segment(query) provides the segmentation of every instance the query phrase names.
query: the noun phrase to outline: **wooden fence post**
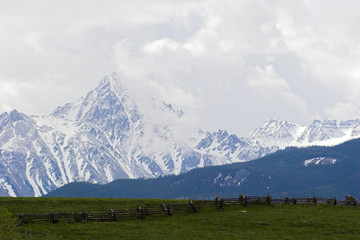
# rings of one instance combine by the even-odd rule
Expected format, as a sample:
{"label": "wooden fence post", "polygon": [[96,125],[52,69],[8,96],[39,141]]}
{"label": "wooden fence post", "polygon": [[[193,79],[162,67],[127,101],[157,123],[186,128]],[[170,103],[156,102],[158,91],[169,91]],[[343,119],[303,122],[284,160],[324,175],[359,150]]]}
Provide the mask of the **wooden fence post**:
{"label": "wooden fence post", "polygon": [[160,206],[164,213],[165,213],[170,216],[174,215],[173,214],[173,210],[172,210],[170,205],[166,205],[162,203],[161,202]]}
{"label": "wooden fence post", "polygon": [[245,195],[241,194],[239,196],[239,202],[240,204],[244,204],[244,196]]}
{"label": "wooden fence post", "polygon": [[317,204],[317,200],[315,196],[314,195],[313,200],[314,204],[316,205]]}
{"label": "wooden fence post", "polygon": [[198,211],[195,205],[191,199],[189,202],[191,209],[192,207],[193,212],[196,212],[197,214]]}
{"label": "wooden fence post", "polygon": [[285,204],[289,203],[289,198],[287,196],[284,200]]}
{"label": "wooden fence post", "polygon": [[270,194],[268,194],[266,199],[266,203],[269,205],[271,205],[271,201],[272,201]]}
{"label": "wooden fence post", "polygon": [[244,206],[247,207],[248,205],[248,198],[249,197],[245,196],[244,201]]}
{"label": "wooden fence post", "polygon": [[81,218],[83,222],[89,221],[88,220],[88,216],[87,212],[82,212],[81,214]]}
{"label": "wooden fence post", "polygon": [[337,205],[337,199],[338,198],[334,197],[334,203],[332,204]]}
{"label": "wooden fence post", "polygon": [[51,223],[57,223],[57,221],[55,213],[52,211],[50,213],[50,219]]}
{"label": "wooden fence post", "polygon": [[174,215],[173,214],[173,210],[172,210],[170,205],[167,205],[167,214],[170,216]]}
{"label": "wooden fence post", "polygon": [[215,201],[215,206],[218,207],[219,205],[219,198],[220,197],[216,196]]}
{"label": "wooden fence post", "polygon": [[117,221],[117,214],[115,210],[111,209],[109,211],[110,216],[110,220]]}
{"label": "wooden fence post", "polygon": [[219,207],[220,209],[224,209],[225,204],[224,199],[221,199],[220,202]]}
{"label": "wooden fence post", "polygon": [[293,198],[293,203],[295,206],[297,202],[297,198]]}
{"label": "wooden fence post", "polygon": [[24,217],[23,213],[20,213],[18,216],[18,222],[17,226],[23,226],[24,224]]}
{"label": "wooden fence post", "polygon": [[144,217],[144,209],[139,206],[137,206],[137,209],[136,207],[138,214],[139,212],[139,216],[142,220]]}
{"label": "wooden fence post", "polygon": [[163,212],[167,212],[167,206],[165,204],[161,203],[160,205],[160,209],[161,208]]}

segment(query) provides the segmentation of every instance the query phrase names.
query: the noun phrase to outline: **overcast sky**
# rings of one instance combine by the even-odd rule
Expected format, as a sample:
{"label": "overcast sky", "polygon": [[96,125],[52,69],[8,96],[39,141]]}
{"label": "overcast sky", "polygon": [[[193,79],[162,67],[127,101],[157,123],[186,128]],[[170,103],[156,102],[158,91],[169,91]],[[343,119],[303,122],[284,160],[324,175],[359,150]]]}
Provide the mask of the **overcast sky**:
{"label": "overcast sky", "polygon": [[201,127],[208,130],[226,129],[243,136],[269,118],[273,118],[308,124],[314,119],[354,119],[360,117],[360,5],[358,1],[308,0],[301,1],[287,0],[259,0],[183,1],[169,0],[96,1],[86,0],[62,1],[13,1],[0,0],[0,112],[16,109],[27,114],[49,114],[56,106],[76,100],[95,87],[104,75],[117,71],[131,88],[140,84],[147,87],[177,108],[198,116]]}

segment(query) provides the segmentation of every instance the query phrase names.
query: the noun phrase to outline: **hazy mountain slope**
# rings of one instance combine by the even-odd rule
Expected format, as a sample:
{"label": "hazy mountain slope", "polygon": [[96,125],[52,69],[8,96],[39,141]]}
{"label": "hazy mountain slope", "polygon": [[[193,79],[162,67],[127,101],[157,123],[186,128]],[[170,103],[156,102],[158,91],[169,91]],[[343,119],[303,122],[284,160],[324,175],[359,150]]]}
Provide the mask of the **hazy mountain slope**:
{"label": "hazy mountain slope", "polygon": [[183,174],[175,176],[169,176],[153,179],[139,179],[117,180],[105,185],[93,185],[85,183],[73,183],[60,188],[46,196],[96,197],[151,198],[213,198],[217,195],[224,197],[235,197],[241,193],[249,195],[265,195],[269,193],[273,196],[305,197],[310,196],[344,198],[345,193],[360,198],[360,139],[356,139],[334,147],[327,147],[289,148],[253,161],[195,169]]}

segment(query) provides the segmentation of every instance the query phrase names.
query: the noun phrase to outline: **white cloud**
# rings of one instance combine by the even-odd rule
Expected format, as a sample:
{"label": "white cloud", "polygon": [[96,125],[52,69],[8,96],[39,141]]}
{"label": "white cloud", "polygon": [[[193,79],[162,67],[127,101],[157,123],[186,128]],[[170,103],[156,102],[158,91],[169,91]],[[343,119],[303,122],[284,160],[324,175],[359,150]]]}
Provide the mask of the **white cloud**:
{"label": "white cloud", "polygon": [[268,65],[263,69],[258,66],[254,67],[248,78],[248,84],[252,92],[252,96],[265,108],[271,109],[271,110],[269,118],[273,117],[283,119],[285,119],[297,122],[305,122],[311,120],[314,116],[309,111],[306,102],[298,94],[294,93],[287,81],[279,77],[272,65]]}
{"label": "white cloud", "polygon": [[15,97],[18,93],[18,91],[16,85],[10,82],[2,82],[0,86],[0,95],[6,98],[7,97]]}
{"label": "white cloud", "polygon": [[18,104],[20,106],[24,107],[28,104],[22,102],[20,102],[24,100],[24,96],[27,91],[32,91],[35,87],[32,83],[28,83],[17,79],[10,79],[12,80],[0,78],[0,111],[3,112],[8,112],[14,109],[13,105],[9,104],[14,102]]}
{"label": "white cloud", "polygon": [[3,3],[0,10],[0,92],[1,110],[16,108],[29,114],[47,114],[58,105],[74,100],[96,86],[101,77],[114,71],[120,72],[131,87],[138,90],[138,95],[154,95],[159,96],[190,113],[197,113],[204,128],[212,129],[226,128],[243,134],[270,117],[285,118],[305,122],[314,117],[354,118],[359,117],[360,71],[360,32],[356,24],[359,20],[360,5],[351,0],[341,1],[330,0],[325,3],[316,0],[292,1],[233,0],[171,1],[166,0],[144,1],[118,1],[112,0],[104,2],[77,0],[71,2],[37,0],[29,2],[8,1]]}
{"label": "white cloud", "polygon": [[176,51],[179,49],[179,45],[177,42],[167,38],[163,38],[163,39],[156,40],[145,44],[143,47],[144,51],[145,51],[151,54],[158,53],[164,50]]}
{"label": "white cloud", "polygon": [[336,104],[325,109],[325,113],[327,118],[332,119],[353,119],[359,116],[360,116],[360,109],[359,105],[347,102],[346,103],[340,102],[336,103]]}
{"label": "white cloud", "polygon": [[253,88],[258,89],[267,97],[272,97],[273,93],[277,94],[279,93],[285,95],[294,95],[288,83],[277,75],[272,65],[268,65],[263,69],[256,65],[248,81],[249,86]]}

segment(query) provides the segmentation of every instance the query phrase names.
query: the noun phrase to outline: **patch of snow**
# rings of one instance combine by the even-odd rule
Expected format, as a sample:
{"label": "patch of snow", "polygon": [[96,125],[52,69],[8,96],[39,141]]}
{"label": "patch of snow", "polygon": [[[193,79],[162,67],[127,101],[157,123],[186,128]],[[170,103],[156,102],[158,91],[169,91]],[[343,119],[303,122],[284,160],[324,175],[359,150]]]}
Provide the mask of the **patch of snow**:
{"label": "patch of snow", "polygon": [[10,184],[3,178],[0,178],[0,186],[3,186],[4,189],[7,190],[7,191],[9,195],[9,196],[14,197],[16,197],[15,191],[14,190]]}
{"label": "patch of snow", "polygon": [[85,180],[85,181],[89,181],[90,177],[91,177],[91,173],[87,171],[85,174],[85,178],[84,176]]}
{"label": "patch of snow", "polygon": [[26,164],[26,177],[30,184],[33,190],[35,198],[36,197],[37,197],[41,196],[41,192],[37,185],[37,184],[32,177],[30,171],[32,167],[32,164],[33,160],[32,158],[29,162],[27,159]]}
{"label": "patch of snow", "polygon": [[222,175],[221,173],[218,173],[218,176],[214,179],[213,183],[216,184],[219,179],[220,177],[221,179]]}
{"label": "patch of snow", "polygon": [[227,181],[232,179],[232,177],[233,176],[229,175],[225,177],[224,180]]}
{"label": "patch of snow", "polygon": [[44,188],[42,180],[38,174],[37,174],[35,178],[36,179],[37,187],[38,185],[41,189],[41,193],[40,197],[42,194],[46,194],[47,192],[48,191]]}
{"label": "patch of snow", "polygon": [[112,182],[113,181],[113,177],[112,177],[110,169],[110,165],[108,165],[105,169],[104,167],[105,174],[107,178],[108,182]]}
{"label": "patch of snow", "polygon": [[312,165],[331,165],[336,163],[337,161],[337,159],[326,157],[316,157],[318,158],[309,159],[304,161],[304,166],[307,166],[311,164]]}

